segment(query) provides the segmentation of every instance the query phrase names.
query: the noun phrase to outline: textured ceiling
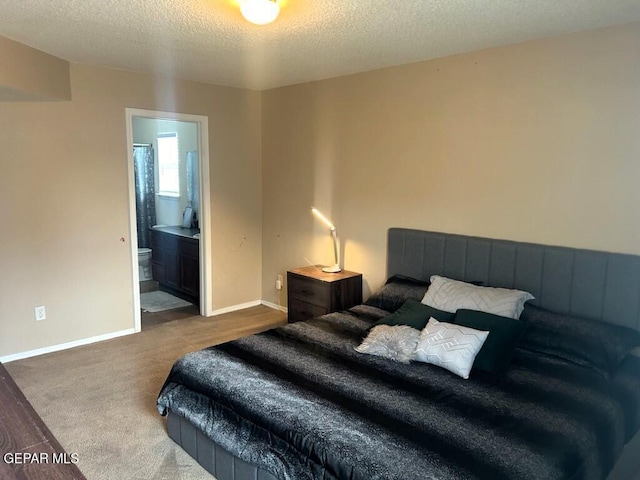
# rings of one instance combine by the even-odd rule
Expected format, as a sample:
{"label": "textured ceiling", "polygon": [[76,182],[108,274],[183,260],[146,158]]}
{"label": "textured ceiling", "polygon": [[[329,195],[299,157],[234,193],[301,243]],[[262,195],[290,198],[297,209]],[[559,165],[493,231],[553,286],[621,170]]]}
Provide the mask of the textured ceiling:
{"label": "textured ceiling", "polygon": [[235,0],[0,0],[0,35],[73,62],[149,72],[212,83],[260,90],[424,60],[472,50],[640,20],[640,0],[279,0],[283,11],[272,25],[260,27],[249,24],[241,17]]}

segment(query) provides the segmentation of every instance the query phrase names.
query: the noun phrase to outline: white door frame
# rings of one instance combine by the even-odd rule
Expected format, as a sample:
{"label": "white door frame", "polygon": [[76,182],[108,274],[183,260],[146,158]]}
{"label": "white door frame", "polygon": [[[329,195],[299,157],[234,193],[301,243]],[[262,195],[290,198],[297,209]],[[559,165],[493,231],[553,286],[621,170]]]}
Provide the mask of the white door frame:
{"label": "white door frame", "polygon": [[199,185],[200,189],[199,202],[200,252],[200,303],[199,307],[202,316],[213,316],[213,305],[211,296],[212,274],[211,251],[210,198],[209,152],[208,135],[208,117],[199,115],[183,114],[170,112],[125,108],[128,156],[129,230],[132,269],[133,273],[133,290],[134,328],[136,332],[141,332],[141,324],[137,238],[136,202],[135,197],[135,179],[133,153],[133,134],[132,121],[133,117],[137,117],[197,123],[199,152]]}

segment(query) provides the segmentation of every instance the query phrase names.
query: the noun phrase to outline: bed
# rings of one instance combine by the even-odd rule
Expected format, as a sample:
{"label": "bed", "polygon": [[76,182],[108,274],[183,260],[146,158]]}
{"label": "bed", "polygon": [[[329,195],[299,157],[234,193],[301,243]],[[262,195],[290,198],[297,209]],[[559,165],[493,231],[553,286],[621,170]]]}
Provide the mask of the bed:
{"label": "bed", "polygon": [[[640,453],[640,364],[637,348],[640,326],[640,257],[636,256],[395,228],[388,231],[387,274],[390,280],[363,305],[187,354],[175,363],[158,397],[158,411],[167,417],[167,434],[219,480],[328,479],[596,479],[619,480],[637,478]],[[411,301],[420,302],[435,274],[479,286],[522,290],[533,294],[519,321],[528,325],[510,352],[508,365],[498,373],[472,368],[468,380],[432,364],[417,362],[403,363],[356,351],[376,323],[384,322]]]}

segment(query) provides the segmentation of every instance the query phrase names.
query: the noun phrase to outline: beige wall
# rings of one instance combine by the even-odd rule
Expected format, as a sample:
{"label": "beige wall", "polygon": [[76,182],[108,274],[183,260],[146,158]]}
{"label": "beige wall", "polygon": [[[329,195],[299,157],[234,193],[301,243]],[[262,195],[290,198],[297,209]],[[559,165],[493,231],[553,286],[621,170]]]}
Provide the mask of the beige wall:
{"label": "beige wall", "polygon": [[70,66],[68,62],[4,37],[0,37],[0,87],[0,101],[29,101],[52,100],[70,100],[71,96],[70,85]]}
{"label": "beige wall", "polygon": [[[0,103],[0,227],[2,234],[0,290],[0,357],[133,328],[132,278],[128,232],[128,195],[125,107],[209,116],[213,295],[214,310],[260,299],[286,304],[285,294],[279,300],[274,285],[276,275],[299,265],[333,262],[329,233],[308,211],[313,204],[336,222],[347,268],[365,273],[365,295],[384,281],[386,230],[393,225],[640,254],[639,188],[640,116],[640,24],[577,34],[273,90],[262,93],[95,67],[71,65],[72,102]],[[45,304],[48,320],[35,323],[33,308]]]}
{"label": "beige wall", "polygon": [[263,299],[276,303],[275,277],[290,268],[313,263],[332,264],[332,254],[328,232],[310,215],[309,208],[313,204],[333,219],[343,243],[345,268],[365,273],[365,295],[385,281],[386,229],[396,226],[640,254],[640,156],[640,23],[483,51],[263,92]]}
{"label": "beige wall", "polygon": [[[101,68],[71,65],[72,102],[0,103],[0,228],[2,232],[0,291],[0,357],[133,328],[132,269],[129,242],[127,154],[125,116],[125,107],[176,112],[208,116],[211,188],[213,307],[217,309],[261,299],[261,155],[260,92],[157,78],[147,75]],[[48,318],[40,323],[34,321],[34,306],[46,306]]]}

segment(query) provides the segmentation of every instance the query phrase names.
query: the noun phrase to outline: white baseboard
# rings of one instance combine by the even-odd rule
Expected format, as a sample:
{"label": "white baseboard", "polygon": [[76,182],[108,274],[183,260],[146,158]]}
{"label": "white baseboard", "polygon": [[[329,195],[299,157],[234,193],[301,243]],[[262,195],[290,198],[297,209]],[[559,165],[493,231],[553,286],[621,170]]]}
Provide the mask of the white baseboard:
{"label": "white baseboard", "polygon": [[289,310],[285,307],[280,306],[274,303],[263,300],[258,300],[235,305],[228,307],[218,309],[212,312],[212,316],[233,312],[244,309],[261,305],[263,305],[273,309],[279,310],[286,313]]}
{"label": "white baseboard", "polygon": [[8,363],[14,361],[59,351],[67,349],[111,339],[135,333],[135,329],[130,329],[119,331],[97,336],[87,338],[43,348],[0,357],[0,363]]}
{"label": "white baseboard", "polygon": [[233,312],[244,309],[261,305],[261,300],[256,300],[254,301],[248,302],[227,307],[219,309],[213,311],[211,316],[215,316],[221,314]]}
{"label": "white baseboard", "polygon": [[[111,339],[135,333],[135,329],[132,328],[103,335],[87,338],[52,346],[5,356],[0,358],[0,363],[6,363],[32,357],[54,352]],[[213,311],[212,316],[228,313],[256,306],[263,305],[287,313],[287,308],[276,304],[262,300],[257,300],[219,309]]]}
{"label": "white baseboard", "polygon": [[288,312],[288,308],[283,306],[278,305],[274,303],[264,300],[262,300],[261,304],[268,307],[273,309],[282,311],[282,312],[286,313]]}

